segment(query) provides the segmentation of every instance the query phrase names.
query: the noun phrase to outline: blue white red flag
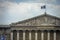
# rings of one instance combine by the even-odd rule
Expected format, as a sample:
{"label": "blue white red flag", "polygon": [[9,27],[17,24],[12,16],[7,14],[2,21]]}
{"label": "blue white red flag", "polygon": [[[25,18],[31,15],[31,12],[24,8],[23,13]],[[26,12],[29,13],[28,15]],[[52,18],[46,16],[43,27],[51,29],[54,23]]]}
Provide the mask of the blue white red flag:
{"label": "blue white red flag", "polygon": [[46,9],[46,5],[44,5],[40,7],[42,8],[40,9]]}

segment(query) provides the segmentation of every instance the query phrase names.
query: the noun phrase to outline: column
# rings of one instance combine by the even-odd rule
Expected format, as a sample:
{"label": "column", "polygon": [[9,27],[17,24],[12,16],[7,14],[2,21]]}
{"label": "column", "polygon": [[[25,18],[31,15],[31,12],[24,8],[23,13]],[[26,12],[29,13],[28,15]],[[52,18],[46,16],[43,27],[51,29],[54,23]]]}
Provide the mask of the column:
{"label": "column", "polygon": [[54,31],[54,40],[56,40],[56,31]]}
{"label": "column", "polygon": [[48,31],[48,33],[47,40],[50,40],[50,31]]}
{"label": "column", "polygon": [[29,40],[31,40],[31,31],[29,31]]}
{"label": "column", "polygon": [[13,31],[11,31],[11,40],[13,40]]}
{"label": "column", "polygon": [[17,40],[19,40],[19,31],[17,31]]}
{"label": "column", "polygon": [[25,31],[23,31],[23,40],[25,40]]}
{"label": "column", "polygon": [[37,31],[35,31],[35,40],[37,40]]}
{"label": "column", "polygon": [[44,31],[42,31],[41,34],[41,40],[44,40]]}

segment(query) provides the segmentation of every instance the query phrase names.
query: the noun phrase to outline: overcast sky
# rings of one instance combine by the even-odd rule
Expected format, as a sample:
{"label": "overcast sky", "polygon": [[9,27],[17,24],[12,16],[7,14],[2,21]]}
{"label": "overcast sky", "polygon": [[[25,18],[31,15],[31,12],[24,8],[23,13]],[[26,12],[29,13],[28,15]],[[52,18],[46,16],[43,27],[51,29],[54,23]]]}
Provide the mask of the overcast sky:
{"label": "overcast sky", "polygon": [[40,8],[42,7],[41,6],[45,5],[46,2],[46,10],[47,14],[48,14],[59,17],[60,19],[60,0],[0,0],[0,24],[10,24],[11,23],[20,21],[26,19],[37,16],[43,14],[44,14],[45,10]]}

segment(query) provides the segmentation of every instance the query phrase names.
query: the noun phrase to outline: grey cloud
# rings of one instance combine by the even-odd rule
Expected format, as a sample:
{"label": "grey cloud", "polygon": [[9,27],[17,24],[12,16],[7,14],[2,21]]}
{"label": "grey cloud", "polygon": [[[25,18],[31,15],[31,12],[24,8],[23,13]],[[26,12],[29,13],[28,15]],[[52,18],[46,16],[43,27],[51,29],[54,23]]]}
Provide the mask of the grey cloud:
{"label": "grey cloud", "polygon": [[0,0],[0,24],[4,22],[5,20],[5,16],[7,8],[5,7],[7,7],[6,4],[4,4],[3,0],[2,1]]}
{"label": "grey cloud", "polygon": [[55,4],[59,4],[60,2],[59,3],[60,0],[0,0],[2,2],[6,1],[13,2],[19,3],[22,2],[30,2],[41,3],[46,3]]}
{"label": "grey cloud", "polygon": [[60,0],[56,0],[56,4],[60,5]]}

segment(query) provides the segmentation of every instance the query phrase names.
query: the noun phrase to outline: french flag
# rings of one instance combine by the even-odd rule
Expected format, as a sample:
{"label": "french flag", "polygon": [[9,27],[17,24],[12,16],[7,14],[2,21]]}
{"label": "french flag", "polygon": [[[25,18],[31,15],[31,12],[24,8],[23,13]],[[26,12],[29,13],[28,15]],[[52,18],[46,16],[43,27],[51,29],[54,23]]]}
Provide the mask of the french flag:
{"label": "french flag", "polygon": [[40,7],[42,8],[40,9],[46,9],[46,5],[44,5]]}

